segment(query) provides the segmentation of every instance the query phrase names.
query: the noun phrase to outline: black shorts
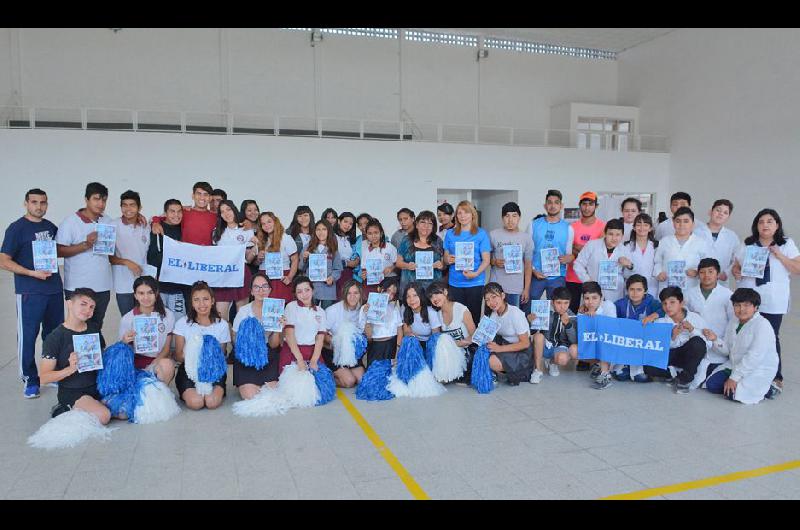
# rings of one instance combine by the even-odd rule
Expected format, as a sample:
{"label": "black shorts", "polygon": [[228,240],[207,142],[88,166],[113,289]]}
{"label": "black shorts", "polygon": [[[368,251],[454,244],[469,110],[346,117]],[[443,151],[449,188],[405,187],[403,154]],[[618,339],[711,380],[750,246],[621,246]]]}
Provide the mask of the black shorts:
{"label": "black shorts", "polygon": [[268,382],[278,381],[279,375],[279,358],[280,348],[269,348],[268,353],[268,364],[260,370],[252,367],[248,367],[242,364],[238,359],[234,358],[233,369],[233,385],[237,387],[247,384],[251,384],[261,386]]}
{"label": "black shorts", "polygon": [[[332,349],[327,348],[323,347],[321,356],[325,364],[334,372],[339,369],[343,367],[338,365],[334,365],[333,358],[334,354]],[[352,369],[356,368],[363,367],[361,363],[365,362],[363,355],[361,359],[355,366],[349,367],[344,367],[345,368]]]}
{"label": "black shorts", "polygon": [[[183,400],[183,394],[186,390],[195,388],[195,383],[188,377],[183,363],[182,362],[176,374],[175,383],[180,399]],[[223,397],[227,395],[226,385],[227,379],[227,371],[219,381],[213,383],[213,386],[218,386],[222,388],[224,392]]]}
{"label": "black shorts", "polygon": [[[494,354],[500,361],[509,383],[515,385],[521,382],[530,380],[534,367],[532,351],[532,347],[528,346],[525,350],[516,352],[510,352]],[[504,339],[500,335],[496,335],[495,342],[499,345],[506,345],[510,343]]]}
{"label": "black shorts", "polygon": [[101,397],[96,385],[93,385],[89,387],[77,388],[67,388],[62,385],[59,385],[58,390],[57,397],[59,404],[72,408],[77,400],[84,396],[89,396],[98,401],[100,401]]}
{"label": "black shorts", "polygon": [[[368,363],[379,360],[390,360],[394,358],[396,352],[397,342],[396,337],[393,337],[386,340],[378,341],[372,340],[368,342],[367,350],[365,357]],[[364,363],[364,358],[362,358],[362,363]]]}

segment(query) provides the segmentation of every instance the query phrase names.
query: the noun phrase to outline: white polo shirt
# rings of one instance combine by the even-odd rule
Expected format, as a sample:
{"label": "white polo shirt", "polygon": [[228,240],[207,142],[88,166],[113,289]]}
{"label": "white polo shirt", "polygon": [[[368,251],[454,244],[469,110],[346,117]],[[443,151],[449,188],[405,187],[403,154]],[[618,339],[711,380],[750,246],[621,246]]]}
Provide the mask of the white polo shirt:
{"label": "white polo shirt", "polygon": [[301,306],[298,301],[295,300],[286,305],[284,313],[286,321],[286,327],[293,327],[295,331],[295,337],[298,345],[314,345],[316,341],[317,333],[327,333],[327,321],[325,311],[316,306],[310,307]]}
{"label": "white polo shirt", "polygon": [[203,335],[210,335],[216,338],[221,345],[231,341],[228,323],[223,318],[208,326],[202,326],[195,322],[189,322],[186,317],[181,317],[176,322],[173,330],[173,334],[187,338],[198,334]]}
{"label": "white polo shirt", "polygon": [[[291,264],[290,256],[297,253],[297,246],[292,238],[288,234],[284,233],[281,239],[279,251],[281,254],[283,265],[283,271],[290,270]],[[266,259],[260,264],[260,270],[266,270]],[[266,252],[270,252],[268,249]]]}
{"label": "white polo shirt", "polygon": [[158,329],[159,334],[158,339],[158,350],[155,352],[147,352],[139,354],[146,356],[155,358],[164,347],[175,326],[175,314],[170,310],[165,308],[166,313],[163,317],[156,311],[148,315],[141,314],[135,309],[125,314],[120,320],[119,335],[119,340],[123,339],[124,335],[130,331],[135,331],[134,324],[134,318],[137,316],[155,316],[159,318]]}
{"label": "white polo shirt", "polygon": [[345,309],[344,301],[340,301],[328,307],[325,311],[328,330],[331,335],[335,335],[343,322],[349,322],[358,327],[358,323],[360,308],[349,310]]}
{"label": "white polo shirt", "polygon": [[[115,256],[131,260],[142,267],[147,264],[147,255],[150,239],[150,228],[149,224],[141,225],[123,223],[122,218],[117,218],[113,223],[116,227],[116,237]],[[118,294],[126,294],[133,293],[133,284],[135,277],[128,267],[124,265],[112,265],[114,291]]]}
{"label": "white polo shirt", "polygon": [[[756,285],[756,279],[751,277],[743,277],[741,281],[737,283],[739,287],[747,287],[755,290],[761,295],[761,304],[759,308],[759,313],[776,314],[787,314],[790,307],[790,293],[791,283],[790,274],[781,262],[770,252],[768,259],[770,271],[770,281],[761,285]],[[779,247],[782,253],[792,260],[800,254],[794,241],[790,238],[786,238],[785,244]],[[740,264],[744,263],[746,247],[742,242],[737,253],[737,259]]]}
{"label": "white polo shirt", "polygon": [[[372,339],[380,339],[398,336],[398,328],[403,325],[402,315],[396,302],[390,302],[387,307],[386,313],[381,324],[372,324]],[[365,330],[366,320],[367,311],[359,310],[359,317],[358,325],[361,330]]]}
{"label": "white polo shirt", "polygon": [[[71,257],[64,258],[64,290],[73,291],[77,288],[87,287],[99,292],[111,291],[113,282],[111,264],[107,255],[93,254],[93,249],[89,249]],[[56,244],[68,246],[84,242],[89,234],[96,231],[98,223],[114,225],[114,219],[104,215],[99,218],[97,222],[85,222],[83,218],[76,212],[67,216],[58,227],[56,238]]]}

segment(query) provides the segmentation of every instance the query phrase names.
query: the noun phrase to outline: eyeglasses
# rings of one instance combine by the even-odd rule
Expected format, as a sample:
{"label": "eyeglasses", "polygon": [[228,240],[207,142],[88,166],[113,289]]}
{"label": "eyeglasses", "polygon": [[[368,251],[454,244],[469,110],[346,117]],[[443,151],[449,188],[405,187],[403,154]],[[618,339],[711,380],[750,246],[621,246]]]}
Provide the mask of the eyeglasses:
{"label": "eyeglasses", "polygon": [[265,284],[261,285],[253,285],[252,288],[253,291],[266,291],[270,290],[270,285],[268,284]]}

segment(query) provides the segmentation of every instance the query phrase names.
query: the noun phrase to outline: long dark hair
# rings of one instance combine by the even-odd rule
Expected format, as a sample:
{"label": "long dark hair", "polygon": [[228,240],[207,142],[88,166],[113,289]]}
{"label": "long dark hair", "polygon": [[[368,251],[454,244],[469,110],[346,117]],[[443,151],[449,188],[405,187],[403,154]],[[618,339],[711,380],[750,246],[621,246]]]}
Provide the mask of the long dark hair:
{"label": "long dark hair", "polygon": [[338,214],[334,208],[329,207],[325,209],[322,213],[320,217],[321,220],[327,220],[327,214],[332,213],[334,217],[338,219]]}
{"label": "long dark hair", "polygon": [[235,222],[240,225],[240,212],[232,201],[227,199],[220,202],[217,212],[217,223],[212,234],[212,240],[214,244],[218,243],[227,227],[228,223],[222,219],[222,206],[228,206],[233,212]]}
{"label": "long dark hair", "polygon": [[216,307],[216,302],[213,289],[204,281],[196,281],[191,287],[189,298],[186,304],[186,316],[187,322],[192,322],[197,323],[197,313],[193,306],[192,302],[193,296],[196,292],[206,290],[211,296],[211,307],[209,316],[212,323],[216,323],[222,319]]}
{"label": "long dark hair", "polygon": [[753,221],[751,228],[751,235],[744,240],[745,245],[752,245],[759,241],[758,225],[759,219],[765,215],[771,215],[775,220],[778,226],[773,238],[775,244],[782,247],[786,242],[786,237],[783,231],[782,219],[774,209],[766,208],[758,212]]}
{"label": "long dark hair", "polygon": [[[242,201],[239,212],[241,212],[237,218],[240,224],[244,222],[246,218],[245,213],[248,206],[252,204],[256,206],[256,208],[260,215],[260,208],[255,200],[249,200],[247,199]],[[258,219],[254,222],[258,225]]]}
{"label": "long dark hair", "polygon": [[628,243],[632,250],[636,250],[636,238],[635,225],[640,222],[643,222],[650,225],[651,228],[648,233],[648,240],[654,244],[654,248],[658,246],[659,242],[654,239],[654,225],[651,217],[645,213],[640,213],[635,217],[631,231]]}
{"label": "long dark hair", "polygon": [[[450,293],[449,288],[446,282],[439,280],[437,280],[428,285],[426,289],[426,297],[430,300],[434,294],[441,294],[445,295],[448,301],[454,301]],[[437,310],[439,309],[432,306]]]}
{"label": "long dark hair", "polygon": [[427,244],[432,245],[438,236],[437,233],[437,219],[433,212],[426,210],[419,213],[416,217],[412,228],[408,236],[411,242],[414,243],[420,240],[420,238],[417,226],[420,221],[426,220],[431,221],[433,225],[431,234],[427,237]]}
{"label": "long dark hair", "polygon": [[[138,286],[145,285],[153,290],[155,297],[154,309],[163,319],[166,315],[166,310],[159,292],[158,282],[154,277],[147,275],[138,277],[134,280],[133,285],[134,295]],[[134,308],[140,308],[140,303],[134,296],[135,303]]]}
{"label": "long dark hair", "polygon": [[288,231],[290,235],[295,240],[301,232],[301,226],[297,220],[298,216],[304,213],[308,213],[310,217],[309,232],[311,232],[315,223],[315,217],[313,212],[308,205],[299,205],[296,209],[292,217],[292,220],[289,226]]}
{"label": "long dark hair", "polygon": [[365,228],[364,233],[365,231],[365,238],[368,242],[368,238],[366,236],[366,232],[372,227],[377,227],[380,233],[379,244],[379,248],[384,249],[386,246],[386,241],[385,232],[379,220],[373,217],[368,223]]}
{"label": "long dark hair", "polygon": [[[314,228],[311,234],[311,238],[309,242],[308,249],[309,253],[315,253],[318,246],[321,244],[325,246],[328,254],[331,258],[338,251],[338,241],[336,238],[332,228],[326,220],[321,219],[314,224]],[[327,229],[327,237],[325,241],[319,240],[316,234],[316,228],[321,225]]]}
{"label": "long dark hair", "polygon": [[339,236],[346,236],[352,246],[355,244],[357,237],[357,221],[355,216],[352,212],[346,211],[341,213],[338,217],[339,222],[348,217],[352,218],[352,222],[351,229],[347,233],[343,233],[340,227],[338,222],[334,228],[335,234]]}
{"label": "long dark hair", "polygon": [[403,322],[408,325],[412,325],[414,318],[414,312],[407,304],[407,295],[412,288],[419,297],[421,306],[420,311],[421,318],[424,323],[429,323],[429,318],[428,309],[430,306],[430,301],[427,296],[424,289],[417,281],[411,281],[405,288],[401,299],[404,306]]}

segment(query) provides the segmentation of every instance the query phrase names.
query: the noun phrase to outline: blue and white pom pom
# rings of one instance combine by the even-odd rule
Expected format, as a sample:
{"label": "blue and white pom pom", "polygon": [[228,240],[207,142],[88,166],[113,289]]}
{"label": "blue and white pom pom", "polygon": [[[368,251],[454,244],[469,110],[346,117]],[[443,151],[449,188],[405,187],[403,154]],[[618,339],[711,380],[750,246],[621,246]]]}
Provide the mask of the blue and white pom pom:
{"label": "blue and white pom pom", "polygon": [[320,399],[320,392],[318,388],[314,377],[308,369],[300,371],[295,361],[290,364],[286,366],[279,377],[279,390],[291,407],[304,408],[314,407]]}
{"label": "blue and white pom pom", "polygon": [[95,415],[80,409],[73,409],[49,420],[32,435],[28,438],[27,442],[31,447],[49,450],[74,447],[92,438],[96,438],[100,440],[105,441],[109,439],[114,428],[109,428],[103,425]]}
{"label": "blue and white pom pom", "polygon": [[365,335],[352,322],[344,321],[339,326],[332,338],[333,354],[333,362],[335,366],[350,367],[356,366],[366,351],[367,345],[367,340]]}
{"label": "blue and white pom pom", "polygon": [[213,383],[219,381],[227,370],[226,362],[219,342],[212,335],[203,335],[196,333],[187,338],[184,350],[184,367],[188,376],[195,384],[195,389],[201,396],[210,395],[213,390]]}
{"label": "blue and white pom pom", "polygon": [[105,349],[102,355],[103,359],[103,368],[97,372],[97,385],[99,393],[103,396],[117,394],[131,388],[135,382],[134,353],[130,346],[120,341],[113,344]]}
{"label": "blue and white pom pom", "polygon": [[[436,380],[442,383],[446,383],[457,379],[463,375],[467,367],[467,361],[464,349],[458,346],[450,334],[442,333],[432,335],[426,346],[433,351],[433,362],[432,371]],[[435,336],[438,340],[434,341]]]}
{"label": "blue and white pom pom", "polygon": [[249,317],[241,321],[235,343],[235,357],[245,366],[260,370],[269,364],[267,342],[262,324],[256,317]]}
{"label": "blue and white pom pom", "polygon": [[473,357],[471,376],[471,385],[475,388],[478,393],[483,394],[490,393],[494,388],[492,372],[489,366],[489,357],[491,353],[486,345],[483,345],[478,348]]}
{"label": "blue and white pom pom", "polygon": [[442,334],[440,333],[433,333],[429,338],[425,346],[424,352],[427,365],[432,371],[436,352],[436,348],[439,339]]}
{"label": "blue and white pom pom", "polygon": [[432,397],[443,394],[446,390],[441,384],[436,381],[431,370],[426,364],[422,348],[417,338],[409,336],[404,338],[397,356],[397,363],[395,369],[389,378],[387,389],[393,394],[399,397],[411,397],[415,398]]}
{"label": "blue and white pom pom", "polygon": [[239,401],[233,404],[233,411],[235,415],[245,417],[265,417],[285,414],[291,407],[287,400],[279,388],[274,388],[264,385],[259,392],[251,399]]}
{"label": "blue and white pom pom", "polygon": [[138,424],[149,424],[166,421],[180,413],[180,408],[173,393],[168,386],[161,381],[152,373],[142,370],[137,370],[136,390],[137,402],[131,421]]}
{"label": "blue and white pom pom", "polygon": [[326,404],[335,399],[336,393],[336,386],[333,373],[325,364],[320,362],[318,365],[318,370],[311,370],[314,377],[317,388],[320,394],[320,397],[316,404],[317,406]]}
{"label": "blue and white pom pom", "polygon": [[381,400],[389,400],[395,397],[387,388],[392,370],[392,364],[391,360],[380,360],[371,362],[356,389],[356,398],[362,400],[374,401]]}

